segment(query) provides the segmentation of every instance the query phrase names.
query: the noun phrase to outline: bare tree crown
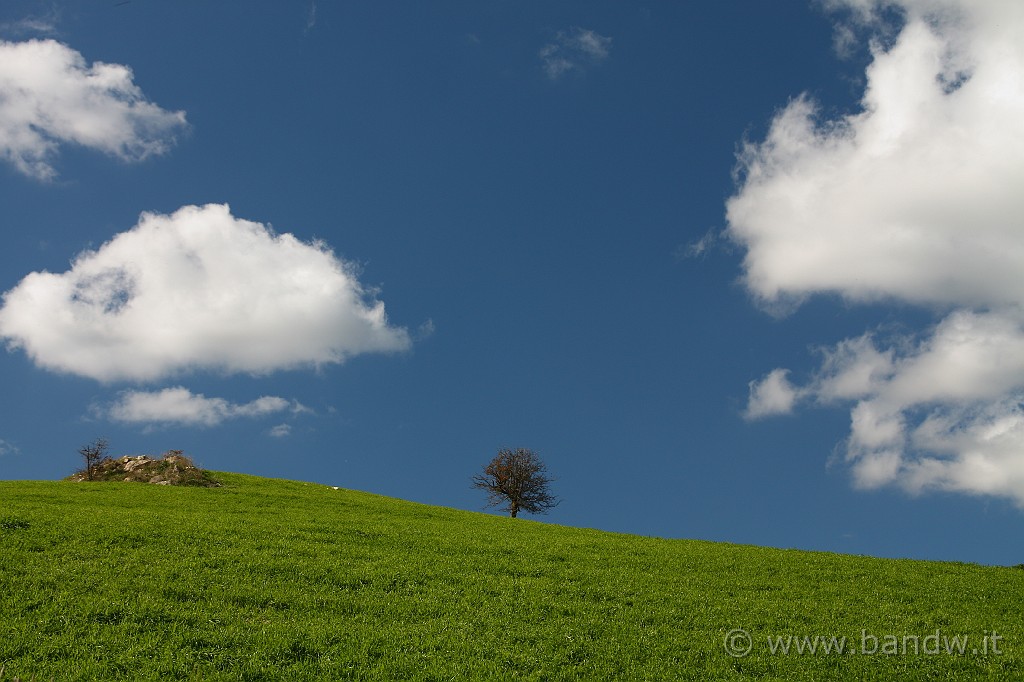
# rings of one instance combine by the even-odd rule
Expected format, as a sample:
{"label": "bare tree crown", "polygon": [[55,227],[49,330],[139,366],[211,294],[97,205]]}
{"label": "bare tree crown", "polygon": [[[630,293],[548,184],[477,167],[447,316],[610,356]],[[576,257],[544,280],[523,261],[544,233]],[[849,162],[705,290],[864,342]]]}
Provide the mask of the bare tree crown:
{"label": "bare tree crown", "polygon": [[79,453],[84,457],[86,464],[86,480],[93,480],[93,476],[94,466],[100,462],[107,454],[108,448],[108,441],[103,438],[97,438],[94,442],[79,449]]}
{"label": "bare tree crown", "polygon": [[548,489],[553,479],[547,475],[546,466],[536,453],[528,449],[521,448],[514,450],[505,448],[499,451],[497,455],[484,469],[483,473],[473,477],[473,486],[488,491],[488,507],[501,506],[514,519],[520,510],[535,514],[543,514],[560,503]]}

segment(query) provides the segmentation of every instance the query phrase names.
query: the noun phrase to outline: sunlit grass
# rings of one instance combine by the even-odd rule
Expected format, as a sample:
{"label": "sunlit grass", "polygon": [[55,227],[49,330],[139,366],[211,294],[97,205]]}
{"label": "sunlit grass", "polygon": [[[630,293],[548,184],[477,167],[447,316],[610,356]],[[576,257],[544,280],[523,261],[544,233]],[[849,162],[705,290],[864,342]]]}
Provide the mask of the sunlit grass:
{"label": "sunlit grass", "polygon": [[[1011,679],[1024,677],[1019,651],[1024,631],[1019,616],[1024,570],[971,565],[889,560],[612,534],[427,506],[319,485],[217,473],[225,487],[209,489],[122,483],[0,482],[0,662],[12,676],[64,679],[828,679]],[[924,635],[969,636],[971,649],[995,630],[1002,653],[928,654],[771,654],[766,641],[775,636],[845,636],[856,650],[863,635]],[[723,645],[727,632],[741,627],[752,636],[752,651],[745,657],[731,657]]]}

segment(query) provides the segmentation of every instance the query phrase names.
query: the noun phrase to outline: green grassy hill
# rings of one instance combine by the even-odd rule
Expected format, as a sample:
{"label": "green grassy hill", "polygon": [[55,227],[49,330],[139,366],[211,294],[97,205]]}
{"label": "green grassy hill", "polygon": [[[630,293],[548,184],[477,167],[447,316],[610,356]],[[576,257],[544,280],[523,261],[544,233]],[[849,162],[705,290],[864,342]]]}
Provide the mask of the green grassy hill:
{"label": "green grassy hill", "polygon": [[65,680],[164,679],[244,680],[299,679],[807,679],[1023,679],[1021,603],[1024,569],[892,560],[612,534],[434,507],[313,484],[218,473],[222,488],[182,488],[129,483],[0,482],[0,662],[10,677]]}

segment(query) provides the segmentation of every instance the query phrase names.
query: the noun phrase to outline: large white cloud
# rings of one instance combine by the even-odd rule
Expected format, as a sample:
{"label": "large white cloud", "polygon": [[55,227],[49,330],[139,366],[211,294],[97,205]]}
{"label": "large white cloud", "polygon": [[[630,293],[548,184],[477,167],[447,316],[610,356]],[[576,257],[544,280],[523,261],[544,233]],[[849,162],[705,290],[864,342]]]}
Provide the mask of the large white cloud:
{"label": "large white cloud", "polygon": [[918,338],[904,336],[888,339],[889,348],[882,348],[873,334],[846,340],[824,351],[824,359],[815,375],[800,388],[786,383],[788,402],[776,402],[778,409],[764,409],[764,396],[777,394],[780,374],[785,381],[785,370],[776,369],[752,386],[748,416],[759,417],[791,412],[800,401],[826,405],[851,403],[851,431],[845,451],[857,484],[868,488],[895,482],[916,493],[930,488],[1007,496],[1024,502],[1024,320],[994,312],[979,313],[960,310],[952,313]]}
{"label": "large white cloud", "polygon": [[105,407],[96,409],[98,413],[118,422],[152,424],[175,424],[199,426],[214,426],[228,419],[260,417],[285,411],[300,412],[309,410],[299,403],[274,396],[264,396],[245,404],[233,403],[222,398],[208,398],[201,394],[194,394],[186,388],[179,386],[151,392],[130,390],[121,392],[115,402]]}
{"label": "large white cloud", "polygon": [[4,295],[0,316],[0,334],[11,348],[23,348],[40,367],[105,380],[151,381],[193,369],[255,373],[340,362],[359,353],[404,350],[411,344],[407,330],[388,325],[383,303],[373,299],[360,284],[351,265],[337,258],[322,242],[306,243],[289,234],[276,234],[262,224],[235,218],[226,205],[186,206],[170,215],[143,213],[137,225],[94,250],[81,253],[65,273],[33,272]]}
{"label": "large white cloud", "polygon": [[[871,334],[843,341],[825,352],[821,367],[804,387],[778,383],[787,376],[778,368],[751,386],[750,417],[790,411],[800,402],[852,404],[847,456],[858,484],[870,487],[894,483],[913,491],[936,489],[1005,496],[1024,502],[1024,191],[1024,4],[1011,0],[827,0],[861,22],[858,30],[884,29],[884,18],[899,14],[902,23],[893,38],[874,42],[860,111],[826,121],[811,98],[798,96],[776,115],[764,142],[746,145],[739,166],[740,189],[727,203],[728,235],[745,248],[744,283],[763,306],[784,310],[813,294],[832,293],[851,301],[902,301],[942,311],[943,319],[921,335],[892,338],[882,344]],[[792,399],[765,410],[763,396],[777,395],[781,385]]]}
{"label": "large white cloud", "polygon": [[0,155],[25,174],[44,180],[57,176],[52,163],[60,144],[69,143],[88,147],[128,160],[137,160],[166,151],[186,125],[185,113],[167,111],[146,100],[141,90],[134,84],[132,70],[127,66],[97,62],[89,65],[80,53],[54,40],[31,40],[18,43],[0,41]]}

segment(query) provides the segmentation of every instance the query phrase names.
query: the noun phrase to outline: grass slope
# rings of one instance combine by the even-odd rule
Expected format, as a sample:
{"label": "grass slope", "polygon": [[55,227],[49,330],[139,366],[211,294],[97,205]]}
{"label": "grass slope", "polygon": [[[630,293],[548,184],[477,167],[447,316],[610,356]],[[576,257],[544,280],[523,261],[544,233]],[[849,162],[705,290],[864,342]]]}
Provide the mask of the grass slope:
{"label": "grass slope", "polygon": [[[1024,570],[943,563],[901,561],[612,534],[433,507],[312,484],[215,473],[226,486],[212,489],[110,483],[0,482],[0,661],[8,676],[85,679],[779,679],[1022,679],[1020,596],[1024,587]],[[849,653],[771,653],[769,638],[792,636],[848,637]],[[729,656],[723,642],[735,627],[750,633],[752,650],[746,657]],[[931,653],[935,635],[968,637],[966,653]],[[893,639],[918,636],[918,650],[892,651]],[[981,650],[994,629],[1000,654]]]}

